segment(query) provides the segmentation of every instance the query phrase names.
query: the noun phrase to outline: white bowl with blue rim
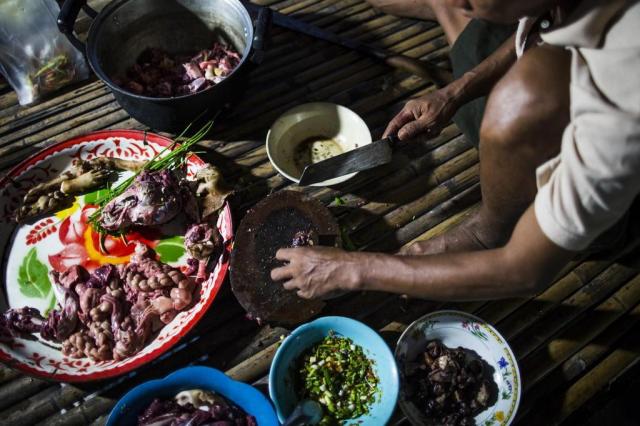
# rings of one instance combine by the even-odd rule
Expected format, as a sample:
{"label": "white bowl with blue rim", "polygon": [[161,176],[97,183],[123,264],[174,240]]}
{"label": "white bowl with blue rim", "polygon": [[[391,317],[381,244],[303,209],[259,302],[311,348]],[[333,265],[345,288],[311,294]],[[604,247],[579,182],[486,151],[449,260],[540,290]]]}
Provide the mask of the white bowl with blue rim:
{"label": "white bowl with blue rim", "polygon": [[[511,424],[515,417],[521,399],[521,377],[515,356],[503,336],[493,327],[476,316],[460,311],[445,310],[430,313],[413,322],[400,337],[395,351],[401,382],[405,383],[406,367],[424,353],[427,341],[437,339],[450,348],[460,347],[473,351],[489,364],[493,371],[492,377],[498,387],[498,393],[496,403],[475,416],[475,423],[484,426],[506,426]],[[412,402],[402,385],[398,403],[401,409],[413,426],[431,425],[430,419]]]}
{"label": "white bowl with blue rim", "polygon": [[396,406],[399,390],[399,380],[398,371],[393,354],[386,343],[378,333],[361,322],[345,317],[330,316],[318,318],[295,329],[282,343],[276,353],[270,369],[269,378],[269,394],[274,403],[279,420],[283,422],[290,415],[301,398],[296,393],[295,386],[301,356],[316,344],[333,332],[338,336],[351,339],[353,343],[362,347],[366,356],[373,361],[373,369],[379,380],[379,388],[380,392],[375,401],[370,405],[368,413],[360,417],[343,421],[342,425],[385,425],[393,414]]}
{"label": "white bowl with blue rim", "polygon": [[261,392],[249,385],[232,379],[217,369],[200,366],[191,366],[179,370],[161,379],[153,380],[141,384],[135,387],[121,398],[111,412],[107,421],[107,426],[121,426],[136,425],[138,416],[150,405],[154,398],[172,399],[181,391],[196,389],[201,389],[215,392],[230,401],[255,418],[259,426],[278,426],[279,423],[272,405],[269,401]]}

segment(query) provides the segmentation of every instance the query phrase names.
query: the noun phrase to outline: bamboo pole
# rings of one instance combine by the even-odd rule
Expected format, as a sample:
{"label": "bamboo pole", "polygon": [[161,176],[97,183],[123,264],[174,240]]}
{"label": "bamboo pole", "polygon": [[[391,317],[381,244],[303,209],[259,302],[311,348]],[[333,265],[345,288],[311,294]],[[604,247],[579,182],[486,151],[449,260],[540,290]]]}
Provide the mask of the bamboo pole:
{"label": "bamboo pole", "polygon": [[[426,207],[422,205],[427,192],[451,180],[453,176],[464,173],[458,180],[450,183],[454,184],[469,184],[470,180],[478,181],[478,170],[475,153],[469,150],[463,151],[465,145],[457,147],[452,142],[445,146],[448,152],[436,160],[429,154],[422,158],[426,160],[417,165],[421,171],[416,173],[417,177],[404,183],[402,187],[398,187],[382,196],[377,197],[382,201],[372,201],[360,206],[346,217],[343,222],[349,231],[356,231],[369,224],[371,216],[383,217],[390,220],[390,224],[395,225],[402,220],[406,221],[422,213]],[[440,195],[446,197],[447,187],[442,187]],[[459,148],[449,150],[447,148]]]}
{"label": "bamboo pole", "polygon": [[[483,318],[494,323],[498,323],[502,321],[516,321],[516,317],[521,318],[520,327],[526,327],[525,323],[532,324],[536,322],[528,315],[541,316],[544,312],[533,302],[539,298],[516,298],[492,302],[488,306],[479,313]],[[588,282],[609,266],[612,262],[588,262],[584,264],[579,260],[568,263],[549,287],[555,286],[558,281],[563,280],[573,281],[578,273],[582,275],[581,282]],[[507,320],[508,317],[517,312],[511,320]],[[555,287],[550,292],[555,292]]]}
{"label": "bamboo pole", "polygon": [[27,398],[26,398],[0,413],[0,419],[3,419],[2,424],[9,426],[13,425],[18,426],[35,423],[42,420],[63,409],[69,409],[75,401],[81,399],[85,392],[75,387],[71,386],[62,387],[58,383],[51,386]]}
{"label": "bamboo pole", "polygon": [[516,315],[507,318],[500,324],[500,328],[507,338],[512,338],[518,334],[522,334],[525,329],[531,326],[539,321],[552,310],[560,305],[563,300],[569,297],[572,293],[585,286],[611,265],[611,261],[587,261],[579,265],[573,270],[557,281],[546,290],[519,309]]}
{"label": "bamboo pole", "polygon": [[0,410],[4,410],[23,399],[24,399],[52,385],[51,383],[44,380],[34,378],[26,376],[19,376],[19,377],[11,381],[0,386]]}
{"label": "bamboo pole", "polygon": [[10,114],[6,113],[11,109],[5,109],[0,106],[0,134],[8,133],[11,129],[25,126],[40,117],[44,117],[56,114],[69,108],[108,93],[110,93],[109,89],[100,82],[93,82],[84,85],[76,89],[60,95],[32,106],[27,106],[17,109]]}
{"label": "bamboo pole", "polygon": [[0,386],[1,386],[5,383],[15,379],[21,374],[17,372],[17,371],[0,364]]}
{"label": "bamboo pole", "polygon": [[[559,308],[552,310],[535,324],[527,329],[526,333],[521,334],[510,340],[511,346],[518,359],[522,359],[555,334],[563,329],[573,320],[595,305],[599,304],[605,297],[636,274],[630,269],[614,264],[596,277],[589,283],[582,287],[574,294],[560,304]],[[499,330],[503,331],[500,325]]]}
{"label": "bamboo pole", "polygon": [[272,327],[268,325],[260,328],[256,335],[249,344],[245,346],[239,351],[236,354],[227,364],[232,366],[236,365],[253,356],[263,350],[268,346],[279,341],[281,337],[285,336],[289,331],[282,327]]}
{"label": "bamboo pole", "polygon": [[[77,136],[105,127],[129,117],[125,112],[118,108],[109,108],[109,112],[105,114],[104,110],[96,110],[84,115],[79,118],[71,120],[65,123],[55,126],[57,134],[48,139],[29,145],[22,143],[20,144],[21,148],[14,145],[9,151],[0,153],[0,170],[13,166],[21,161],[28,156],[56,142]],[[50,131],[46,133],[54,133]]]}
{"label": "bamboo pole", "polygon": [[638,330],[634,333],[630,333],[616,349],[597,365],[573,384],[565,391],[548,401],[544,417],[540,411],[529,421],[525,421],[524,424],[539,424],[543,417],[546,424],[557,424],[566,419],[584,405],[601,390],[621,375],[630,367],[640,361],[640,341],[637,337]]}
{"label": "bamboo pole", "polygon": [[[284,6],[285,2],[279,5],[279,12],[285,14],[292,14],[301,10],[309,6],[317,4],[318,2],[314,0],[300,0],[296,1],[292,0],[285,5]],[[352,1],[343,1],[339,3],[359,3]]]}
{"label": "bamboo pole", "polygon": [[519,417],[524,418],[539,405],[544,405],[550,392],[556,392],[567,386],[593,367],[599,361],[605,357],[611,350],[620,344],[619,340],[626,336],[637,334],[640,321],[640,303],[622,316],[576,353],[570,357],[550,373],[542,378],[536,385],[525,392],[519,412]]}
{"label": "bamboo pole", "polygon": [[91,423],[91,425],[89,426],[103,426],[105,425],[108,418],[108,415],[102,415],[98,417]]}
{"label": "bamboo pole", "polygon": [[[537,383],[552,370],[563,362],[594,338],[629,310],[633,306],[640,303],[640,275],[636,277],[619,289],[611,296],[598,306],[591,310],[583,317],[582,321],[578,320],[546,344],[542,346],[521,361],[524,390],[528,390]],[[640,314],[639,310],[634,315]]]}
{"label": "bamboo pole", "polygon": [[248,382],[255,380],[264,375],[264,374],[269,368],[278,347],[280,343],[278,342],[270,345],[260,352],[255,354],[225,372],[232,378],[239,381]]}
{"label": "bamboo pole", "polygon": [[[372,223],[356,230],[350,234],[352,241],[359,247],[372,245],[375,241],[386,239],[389,234],[401,238],[399,242],[405,242],[415,235],[431,226],[435,225],[434,220],[439,217],[440,211],[432,212],[442,203],[449,202],[444,208],[449,211],[466,207],[469,202],[473,203],[478,200],[479,188],[475,187],[475,191],[472,195],[466,191],[478,182],[477,172],[473,167],[469,169],[464,169],[458,174],[453,176],[448,180],[434,188],[427,187],[425,194],[413,201],[399,207]],[[407,234],[408,230],[413,230],[412,234]],[[398,230],[409,225],[399,233]],[[452,170],[453,174],[457,170]],[[415,221],[415,225],[410,225]]]}
{"label": "bamboo pole", "polygon": [[15,130],[8,135],[3,136],[1,144],[0,155],[8,150],[11,150],[14,146],[18,146],[44,140],[46,137],[41,136],[41,132],[46,132],[52,127],[57,124],[65,127],[69,121],[77,120],[78,116],[86,112],[87,108],[102,113],[115,111],[121,107],[114,101],[112,93],[108,93],[103,95],[60,111],[56,114],[44,117],[28,127]]}
{"label": "bamboo pole", "polygon": [[407,223],[397,229],[393,232],[392,237],[386,236],[374,239],[362,247],[368,251],[377,251],[388,252],[397,251],[400,247],[404,246],[423,235],[432,230],[437,229],[443,223],[448,227],[451,225],[445,221],[451,217],[456,217],[460,213],[465,214],[468,210],[469,206],[473,206],[479,199],[479,187],[476,185],[472,185],[439,204],[421,216],[417,216]]}
{"label": "bamboo pole", "polygon": [[57,412],[44,420],[36,424],[36,426],[72,426],[70,425],[84,426],[91,423],[97,418],[110,411],[117,401],[109,399],[96,397],[83,401],[81,404],[63,412]]}

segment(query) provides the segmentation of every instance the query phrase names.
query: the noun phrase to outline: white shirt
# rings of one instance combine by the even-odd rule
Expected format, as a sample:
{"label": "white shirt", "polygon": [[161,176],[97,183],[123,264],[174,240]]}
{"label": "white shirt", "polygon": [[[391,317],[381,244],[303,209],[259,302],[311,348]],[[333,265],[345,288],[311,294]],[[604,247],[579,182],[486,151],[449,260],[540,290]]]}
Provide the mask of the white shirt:
{"label": "white shirt", "polygon": [[545,235],[558,246],[575,251],[585,249],[597,237],[622,217],[640,191],[640,38],[637,31],[640,27],[640,3],[622,0],[583,0],[559,27],[540,35],[549,44],[567,47],[571,52],[570,122],[563,134],[560,154],[539,167],[536,172],[538,191],[534,204],[537,221]]}

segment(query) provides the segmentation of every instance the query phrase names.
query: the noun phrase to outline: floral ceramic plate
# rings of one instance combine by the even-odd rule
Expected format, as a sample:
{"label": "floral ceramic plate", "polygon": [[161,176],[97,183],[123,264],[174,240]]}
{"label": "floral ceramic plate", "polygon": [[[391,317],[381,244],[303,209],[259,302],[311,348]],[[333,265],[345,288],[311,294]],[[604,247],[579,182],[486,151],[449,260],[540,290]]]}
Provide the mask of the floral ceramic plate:
{"label": "floral ceramic plate", "polygon": [[[55,176],[69,167],[74,159],[90,159],[96,156],[107,156],[133,160],[148,160],[171,144],[171,140],[158,135],[133,130],[111,130],[92,133],[56,144],[19,164],[0,181],[0,255],[2,266],[3,291],[0,295],[0,311],[27,306],[36,308],[45,313],[54,308],[57,302],[49,275],[51,270],[62,271],[73,265],[80,264],[90,271],[105,263],[117,264],[127,262],[134,249],[133,241],[142,241],[154,249],[162,261],[178,267],[187,265],[182,235],[164,235],[160,230],[143,234],[133,232],[128,234],[126,240],[108,237],[105,242],[109,255],[103,254],[99,247],[99,236],[87,223],[87,218],[95,208],[93,204],[100,195],[98,191],[77,197],[73,207],[19,226],[12,221],[12,216],[24,194],[31,186]],[[50,379],[64,381],[89,381],[115,376],[139,367],[165,352],[192,328],[203,315],[216,296],[226,274],[233,233],[230,208],[226,204],[219,217],[218,227],[225,242],[225,249],[209,279],[201,284],[199,297],[190,309],[180,312],[142,351],[125,360],[96,362],[86,358],[75,359],[64,356],[56,345],[40,340],[34,341],[17,338],[7,343],[0,343],[0,360],[26,373]],[[206,164],[193,154],[188,161],[188,176],[192,175]]]}
{"label": "floral ceramic plate", "polygon": [[[438,311],[426,315],[412,323],[399,338],[395,353],[399,368],[402,382],[406,381],[405,376],[407,362],[416,360],[424,351],[427,341],[435,339],[441,340],[445,346],[454,348],[461,347],[474,351],[493,368],[493,378],[498,388],[497,402],[476,416],[475,421],[478,426],[495,426],[510,425],[514,418],[519,405],[521,393],[521,378],[514,354],[502,336],[490,325],[475,316],[460,311]],[[407,396],[403,385],[400,393],[399,406],[413,425],[430,425],[429,420]]]}

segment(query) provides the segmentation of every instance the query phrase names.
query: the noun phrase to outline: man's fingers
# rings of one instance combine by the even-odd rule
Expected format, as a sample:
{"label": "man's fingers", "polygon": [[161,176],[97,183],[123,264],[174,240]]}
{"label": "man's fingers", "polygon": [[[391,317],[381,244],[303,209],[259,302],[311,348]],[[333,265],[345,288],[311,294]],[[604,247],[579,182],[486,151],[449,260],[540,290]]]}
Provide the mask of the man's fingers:
{"label": "man's fingers", "polygon": [[291,267],[289,266],[282,266],[284,267],[279,267],[272,270],[271,273],[271,277],[273,281],[281,281],[285,279],[291,278],[293,276],[293,272]]}
{"label": "man's fingers", "polygon": [[383,133],[382,138],[385,138],[389,136],[390,135],[396,135],[399,128],[393,121],[391,122],[390,122]]}
{"label": "man's fingers", "polygon": [[283,287],[287,290],[294,290],[298,289],[298,286],[295,280],[289,280],[283,284]]}
{"label": "man's fingers", "polygon": [[297,293],[298,297],[305,299],[310,299],[312,298],[310,294],[302,290],[298,290]]}
{"label": "man's fingers", "polygon": [[410,122],[414,119],[413,113],[409,111],[405,108],[396,115],[389,123],[383,134],[383,139],[390,135],[396,134],[400,128],[401,128],[406,124]]}
{"label": "man's fingers", "polygon": [[280,248],[276,253],[276,259],[283,261],[290,261],[295,249],[289,248]]}
{"label": "man's fingers", "polygon": [[414,138],[420,134],[425,133],[431,136],[433,132],[433,127],[429,122],[425,120],[419,119],[406,124],[398,132],[398,136],[400,140],[404,140]]}

